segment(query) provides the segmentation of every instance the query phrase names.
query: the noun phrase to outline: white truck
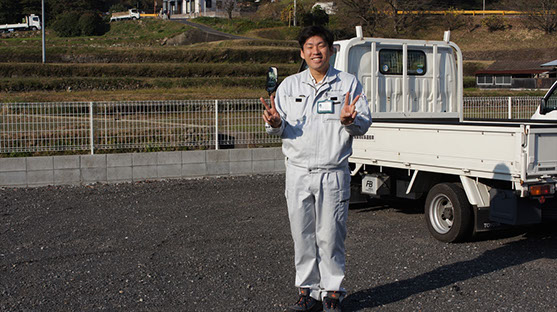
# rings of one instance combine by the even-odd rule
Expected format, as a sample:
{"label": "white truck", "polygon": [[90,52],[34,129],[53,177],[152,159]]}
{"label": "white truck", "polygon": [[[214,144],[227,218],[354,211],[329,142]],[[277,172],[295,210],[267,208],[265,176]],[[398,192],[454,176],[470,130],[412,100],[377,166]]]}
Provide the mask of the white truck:
{"label": "white truck", "polygon": [[138,10],[136,9],[129,9],[128,11],[122,12],[113,12],[111,15],[110,21],[127,20],[133,20],[140,19],[140,14]]}
{"label": "white truck", "polygon": [[[542,220],[557,219],[557,201],[554,197],[557,185],[557,120],[483,121],[463,121],[463,84],[462,53],[457,45],[449,41],[450,32],[445,33],[444,41],[363,38],[361,29],[357,29],[357,38],[334,42],[335,53],[330,60],[337,69],[354,74],[362,84],[371,109],[373,124],[365,135],[353,138],[353,155],[349,159],[352,171],[353,197],[363,194],[369,198],[383,198],[394,197],[425,200],[425,220],[431,235],[442,242],[456,242],[468,239],[472,234],[492,229],[501,225],[539,224]],[[554,85],[538,111],[548,115],[555,107]]]}
{"label": "white truck", "polygon": [[25,17],[21,23],[15,24],[6,24],[0,25],[0,32],[7,32],[19,30],[40,30],[41,28],[41,24],[40,20],[38,16],[34,14]]}

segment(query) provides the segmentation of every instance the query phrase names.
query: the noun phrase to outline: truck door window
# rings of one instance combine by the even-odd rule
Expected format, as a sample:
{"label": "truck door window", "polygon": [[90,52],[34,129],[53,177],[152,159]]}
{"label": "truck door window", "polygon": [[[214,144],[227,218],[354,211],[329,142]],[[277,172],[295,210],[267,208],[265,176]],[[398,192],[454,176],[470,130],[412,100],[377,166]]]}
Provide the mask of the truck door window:
{"label": "truck door window", "polygon": [[[379,69],[382,74],[397,75],[402,75],[403,59],[403,55],[402,50],[386,49],[379,50]],[[408,65],[407,74],[410,75],[424,75],[426,72],[426,56],[423,51],[415,50],[408,50],[407,54],[408,56],[407,67]]]}

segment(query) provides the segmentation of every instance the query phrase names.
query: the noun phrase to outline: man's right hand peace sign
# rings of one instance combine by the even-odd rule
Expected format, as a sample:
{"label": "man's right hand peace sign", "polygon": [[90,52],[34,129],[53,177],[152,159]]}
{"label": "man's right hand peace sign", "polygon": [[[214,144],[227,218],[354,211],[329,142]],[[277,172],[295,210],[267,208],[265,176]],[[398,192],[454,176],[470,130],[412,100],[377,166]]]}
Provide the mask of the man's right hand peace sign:
{"label": "man's right hand peace sign", "polygon": [[263,116],[264,121],[270,125],[274,128],[278,128],[280,127],[282,122],[281,118],[279,114],[276,110],[274,100],[274,96],[270,96],[270,107],[266,104],[265,100],[261,97],[260,100],[264,106],[265,110]]}

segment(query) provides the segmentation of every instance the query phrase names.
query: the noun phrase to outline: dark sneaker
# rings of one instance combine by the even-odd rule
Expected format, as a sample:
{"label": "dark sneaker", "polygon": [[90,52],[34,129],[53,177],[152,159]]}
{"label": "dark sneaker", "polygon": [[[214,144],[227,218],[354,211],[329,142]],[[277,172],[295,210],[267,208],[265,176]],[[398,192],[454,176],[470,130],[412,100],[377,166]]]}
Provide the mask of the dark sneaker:
{"label": "dark sneaker", "polygon": [[323,303],[323,311],[326,312],[341,312],[340,296],[341,294],[342,293],[334,291],[336,292],[328,292],[326,297],[324,298]]}
{"label": "dark sneaker", "polygon": [[310,288],[300,288],[300,296],[297,302],[289,308],[288,312],[316,312],[322,310],[322,306],[321,302],[315,299],[310,296]]}

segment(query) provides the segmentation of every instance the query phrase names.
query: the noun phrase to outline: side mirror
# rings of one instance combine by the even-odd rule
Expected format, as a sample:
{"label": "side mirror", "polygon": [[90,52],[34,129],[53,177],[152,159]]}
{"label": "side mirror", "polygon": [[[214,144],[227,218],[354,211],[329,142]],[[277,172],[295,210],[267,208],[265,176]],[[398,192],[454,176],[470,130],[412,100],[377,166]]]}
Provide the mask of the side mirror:
{"label": "side mirror", "polygon": [[545,98],[542,98],[540,102],[540,107],[539,112],[541,115],[545,115],[547,111],[546,106],[546,102]]}
{"label": "side mirror", "polygon": [[278,71],[276,67],[269,67],[267,74],[266,86],[266,90],[269,94],[269,96],[273,93],[275,92],[278,87]]}

